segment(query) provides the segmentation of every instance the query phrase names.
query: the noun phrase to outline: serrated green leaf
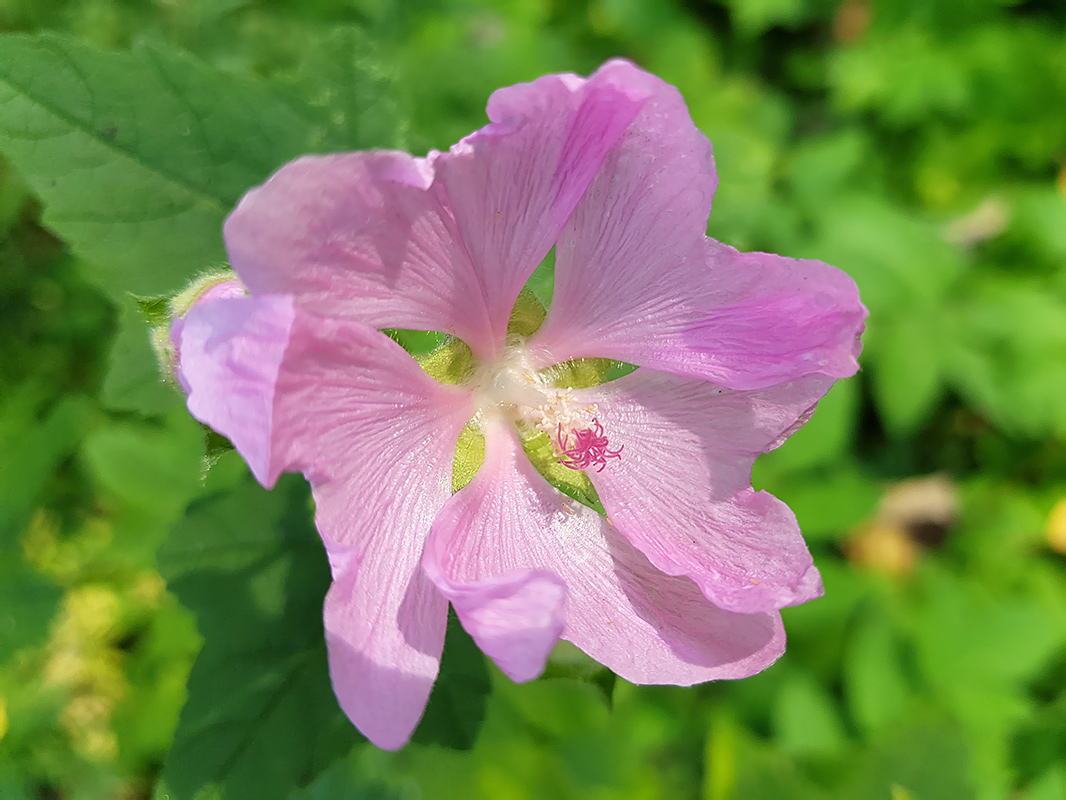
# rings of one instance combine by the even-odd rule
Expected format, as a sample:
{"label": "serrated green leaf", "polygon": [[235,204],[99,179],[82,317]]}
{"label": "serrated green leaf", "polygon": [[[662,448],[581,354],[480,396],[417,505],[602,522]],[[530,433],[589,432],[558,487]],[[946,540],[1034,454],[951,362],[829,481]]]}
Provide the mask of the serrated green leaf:
{"label": "serrated green leaf", "polygon": [[271,493],[248,480],[236,490],[209,497],[194,505],[158,553],[160,571],[182,603],[196,614],[204,645],[189,678],[187,701],[155,795],[160,800],[192,800],[204,796],[230,800],[283,798],[310,780],[360,738],[339,708],[329,683],[321,608],[330,577],[325,554],[312,524],[307,487],[300,478],[285,476]]}
{"label": "serrated green leaf", "polygon": [[176,292],[199,270],[226,259],[220,233],[222,220],[244,191],[307,147],[308,123],[292,106],[261,86],[210,68],[186,55],[155,45],[141,44],[128,53],[102,53],[68,39],[46,34],[38,36],[6,35],[0,38],[0,152],[10,159],[45,204],[44,221],[93,267],[93,277],[113,294],[126,290],[145,297]]}
{"label": "serrated green leaf", "polygon": [[0,37],[0,153],[9,158],[45,203],[44,221],[88,264],[91,275],[122,307],[122,319],[104,390],[105,401],[114,406],[156,413],[177,406],[181,399],[160,382],[144,324],[126,296],[127,291],[145,297],[173,295],[200,271],[226,261],[221,233],[222,221],[243,193],[287,161],[309,151],[394,144],[400,125],[398,114],[386,113],[388,73],[373,66],[353,31],[341,30],[316,49],[299,86],[318,86],[309,107],[294,93],[274,89],[207,66],[186,55],[155,44],[140,44],[128,53],[103,53],[54,35]]}

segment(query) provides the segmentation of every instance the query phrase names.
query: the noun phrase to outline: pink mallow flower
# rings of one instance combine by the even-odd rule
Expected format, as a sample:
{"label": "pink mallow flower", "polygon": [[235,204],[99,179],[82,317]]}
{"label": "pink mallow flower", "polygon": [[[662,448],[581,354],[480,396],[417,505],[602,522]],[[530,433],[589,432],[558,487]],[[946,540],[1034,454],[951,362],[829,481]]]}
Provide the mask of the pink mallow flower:
{"label": "pink mallow flower", "polygon": [[[675,89],[626,61],[614,60],[587,79],[565,73],[498,90],[487,103],[490,123],[443,153],[361,152],[299,158],[245,196],[224,225],[230,261],[248,294],[220,288],[187,311],[180,330],[180,368],[191,414],[231,439],[261,483],[271,487],[282,471],[301,471],[311,483],[333,580],[323,608],[330,672],[339,703],[355,725],[380,748],[399,748],[410,738],[438,673],[449,602],[478,646],[517,682],[537,677],[557,639],[566,639],[629,682],[685,685],[758,673],[780,656],[786,643],[778,609],[820,596],[822,583],[789,507],[749,484],[752,462],[802,425],[834,380],[854,374],[866,312],[850,277],[823,263],[736,250],[706,237],[705,230],[717,179],[710,148]],[[381,328],[447,332],[467,343],[478,365],[470,378],[455,386],[436,381]],[[541,430],[550,437],[560,464],[588,475],[607,516],[557,491],[525,455],[521,438]],[[522,286],[554,245],[556,256],[554,294],[545,322],[529,338],[507,336],[508,321]],[[552,366],[591,356],[639,365],[626,377],[580,390],[554,384]],[[484,461],[468,485],[452,493],[453,466],[459,434],[469,422],[484,439]]]}

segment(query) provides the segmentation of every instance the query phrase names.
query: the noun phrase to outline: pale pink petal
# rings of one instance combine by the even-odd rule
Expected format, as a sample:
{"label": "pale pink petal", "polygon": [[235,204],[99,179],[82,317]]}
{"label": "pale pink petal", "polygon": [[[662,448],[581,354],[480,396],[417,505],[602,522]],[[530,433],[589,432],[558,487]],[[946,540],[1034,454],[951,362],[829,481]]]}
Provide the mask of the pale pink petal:
{"label": "pale pink petal", "polygon": [[464,339],[477,352],[492,345],[489,319],[478,281],[449,212],[443,208],[432,188],[433,169],[429,161],[398,152],[373,151],[320,156],[305,156],[281,168],[266,183],[248,192],[225,222],[224,233],[231,264],[253,293],[293,293],[301,305],[320,314],[359,321],[377,328],[401,328],[450,332]]}
{"label": "pale pink petal", "polygon": [[178,336],[176,350],[180,355],[177,369],[183,387],[188,394],[187,405],[192,416],[228,437],[245,459],[257,479],[265,486],[272,487],[281,471],[271,467],[275,386],[289,340],[295,313],[292,297],[278,295],[259,298],[215,298],[196,303],[172,331]]}
{"label": "pale pink petal", "polygon": [[[424,561],[428,573],[448,596],[461,595],[466,606],[456,606],[462,622],[478,642],[488,639],[496,650],[488,652],[499,662],[522,665],[522,676],[543,667],[559,610],[565,611],[563,636],[624,678],[637,683],[691,684],[714,679],[744,677],[765,668],[783,652],[784,638],[778,614],[734,614],[711,605],[690,580],[661,574],[609,524],[603,516],[557,492],[534,470],[511,428],[491,427],[487,432],[485,462],[472,482],[448,501],[435,523]],[[532,596],[535,602],[525,614],[516,613],[506,600]],[[555,584],[550,575],[566,587],[565,608],[547,588]],[[480,614],[488,616],[493,624],[486,627]],[[506,614],[493,614],[502,603]]]}
{"label": "pale pink petal", "polygon": [[[384,749],[397,749],[406,744],[419,721],[438,673],[447,622],[447,601],[419,568],[420,550],[425,538],[416,531],[366,531],[367,540],[350,549],[326,540],[335,577],[325,600],[324,622],[331,682],[341,707],[352,722],[371,742]],[[365,520],[354,519],[352,525],[361,525]]]}
{"label": "pale pink petal", "polygon": [[856,372],[856,342],[866,314],[851,278],[826,264],[755,253],[744,254],[704,237],[717,179],[709,143],[694,125],[676,89],[624,62],[612,67],[619,81],[647,86],[650,98],[611,152],[563,230],[556,248],[555,286],[548,318],[530,345],[541,366],[582,357],[608,357],[679,374],[707,379],[738,389],[760,388],[816,372],[838,378]]}
{"label": "pale pink petal", "polygon": [[778,445],[805,420],[832,380],[819,374],[763,390],[735,392],[704,381],[641,369],[623,378],[576,394],[577,403],[594,404],[612,449],[622,448],[621,459],[611,459],[602,471],[587,470],[611,521],[657,568],[668,574],[689,576],[716,606],[742,613],[767,611],[804,602],[822,594],[821,582],[791,510],[767,492],[755,492],[750,485],[751,466],[758,455]]}
{"label": "pale pink petal", "polygon": [[316,316],[298,307],[290,297],[269,296],[210,301],[192,308],[182,332],[183,365],[191,390],[189,405],[195,416],[232,439],[263,483],[271,484],[281,471],[302,470],[312,483],[316,504],[316,524],[327,546],[335,582],[326,600],[325,619],[331,674],[340,703],[355,725],[380,747],[401,747],[417,724],[437,673],[448,605],[418,567],[422,549],[435,516],[451,493],[451,471],[458,434],[473,412],[469,392],[435,382],[393,340],[359,323]]}
{"label": "pale pink petal", "polygon": [[491,123],[463,140],[435,160],[437,181],[456,220],[482,286],[496,335],[502,340],[513,304],[526,280],[555,243],[563,226],[611,149],[651,94],[646,74],[621,61],[609,62],[586,80],[573,75],[548,75],[535,81],[497,90],[490,98],[487,110]]}

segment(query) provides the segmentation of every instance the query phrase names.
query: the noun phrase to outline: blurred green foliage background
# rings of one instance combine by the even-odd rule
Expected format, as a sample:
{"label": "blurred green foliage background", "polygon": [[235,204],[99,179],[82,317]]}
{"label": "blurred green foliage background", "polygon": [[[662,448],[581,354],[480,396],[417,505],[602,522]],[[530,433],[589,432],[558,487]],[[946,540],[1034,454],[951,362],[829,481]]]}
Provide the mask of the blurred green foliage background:
{"label": "blurred green foliage background", "polygon": [[[273,96],[298,96],[317,120],[318,149],[397,144],[417,153],[446,146],[482,124],[492,89],[554,71],[590,72],[608,56],[625,55],[679,87],[714,147],[721,180],[708,233],[738,247],[823,259],[853,275],[871,312],[861,374],[835,387],[805,430],[756,466],[756,482],[793,505],[825,578],[826,598],[785,612],[790,647],[778,665],[750,680],[688,688],[628,686],[561,649],[541,681],[516,687],[448,640],[456,677],[444,682],[475,728],[455,732],[440,700],[417,743],[394,755],[368,747],[338,718],[327,691],[281,711],[266,703],[258,725],[213,773],[236,799],[260,780],[263,798],[586,798],[1063,800],[1066,783],[1066,11],[1060,0],[22,0],[0,0],[0,31],[57,31],[101,51],[124,51],[140,40],[178,49]],[[322,687],[323,654],[314,627],[321,595],[294,597],[290,587],[323,579],[324,562],[307,527],[306,495],[296,481],[268,495],[250,486],[239,460],[229,454],[202,480],[203,435],[171,389],[122,370],[122,354],[144,351],[145,324],[100,275],[144,275],[145,293],[169,292],[163,264],[112,260],[99,232],[64,235],[64,212],[41,179],[2,161],[0,172],[0,798],[150,798],[189,699],[163,778],[190,790],[211,770],[211,713],[297,672],[273,663],[243,664],[225,642],[309,631],[297,654],[310,686]],[[188,565],[253,507],[256,546],[200,575]],[[5,49],[0,52],[0,131],[17,95]],[[279,104],[269,135],[281,142],[292,128]],[[281,163],[257,164],[258,178],[229,188],[235,197]],[[94,185],[102,210],[110,203],[107,182]],[[241,618],[254,595],[258,617]]]}

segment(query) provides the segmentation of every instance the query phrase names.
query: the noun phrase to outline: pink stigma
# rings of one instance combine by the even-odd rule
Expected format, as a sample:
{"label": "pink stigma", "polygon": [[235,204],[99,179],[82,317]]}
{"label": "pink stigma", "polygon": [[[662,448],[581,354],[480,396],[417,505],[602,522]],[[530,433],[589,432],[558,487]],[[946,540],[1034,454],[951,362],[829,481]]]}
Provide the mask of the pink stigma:
{"label": "pink stigma", "polygon": [[[575,470],[584,469],[596,464],[601,472],[606,465],[608,457],[620,459],[623,446],[614,451],[607,448],[608,440],[600,423],[594,417],[593,422],[594,427],[573,431],[564,436],[561,423],[557,433],[557,444],[561,453],[560,464]],[[575,442],[570,446],[572,438]]]}

